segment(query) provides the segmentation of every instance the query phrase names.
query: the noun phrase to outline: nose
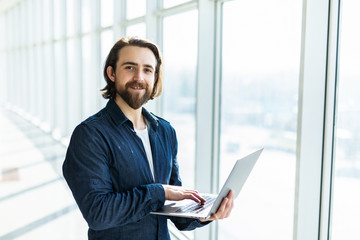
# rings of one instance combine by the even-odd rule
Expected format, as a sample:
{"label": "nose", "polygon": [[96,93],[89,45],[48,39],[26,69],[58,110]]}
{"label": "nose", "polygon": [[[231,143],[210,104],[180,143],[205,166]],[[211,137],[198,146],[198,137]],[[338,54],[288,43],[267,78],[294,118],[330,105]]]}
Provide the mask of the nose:
{"label": "nose", "polygon": [[143,81],[144,79],[144,77],[141,69],[139,68],[137,68],[134,74],[134,80],[139,81]]}

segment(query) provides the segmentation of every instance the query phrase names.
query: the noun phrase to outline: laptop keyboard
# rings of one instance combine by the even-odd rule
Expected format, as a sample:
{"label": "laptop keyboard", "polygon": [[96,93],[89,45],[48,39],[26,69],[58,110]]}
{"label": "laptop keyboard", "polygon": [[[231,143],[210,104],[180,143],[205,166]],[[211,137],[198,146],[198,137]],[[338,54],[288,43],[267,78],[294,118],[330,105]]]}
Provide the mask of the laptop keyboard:
{"label": "laptop keyboard", "polygon": [[187,213],[191,212],[198,213],[202,212],[205,209],[216,200],[216,197],[212,196],[203,195],[205,196],[201,196],[206,200],[205,204],[197,203],[198,202],[193,202],[193,203],[178,209],[176,212]]}

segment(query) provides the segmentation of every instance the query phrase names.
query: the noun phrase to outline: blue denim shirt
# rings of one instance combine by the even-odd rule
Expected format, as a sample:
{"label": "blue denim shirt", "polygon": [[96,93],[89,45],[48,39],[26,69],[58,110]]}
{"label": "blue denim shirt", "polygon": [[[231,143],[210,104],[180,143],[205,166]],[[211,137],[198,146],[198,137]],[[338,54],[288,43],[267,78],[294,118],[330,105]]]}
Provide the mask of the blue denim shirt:
{"label": "blue denim shirt", "polygon": [[[177,140],[175,131],[168,122],[150,113],[143,108],[143,114],[149,124],[149,134],[154,166],[155,181],[154,181],[141,139],[135,133],[132,122],[123,114],[121,110],[113,100],[109,100],[106,107],[77,126],[72,135],[63,166],[63,174],[85,219],[89,226],[88,236],[90,240],[97,239],[105,240],[122,239],[170,239],[167,224],[167,217],[148,214],[163,206],[165,199],[165,193],[161,184],[181,185],[177,160]],[[182,218],[170,218],[179,230],[191,230],[204,225],[197,220]]]}

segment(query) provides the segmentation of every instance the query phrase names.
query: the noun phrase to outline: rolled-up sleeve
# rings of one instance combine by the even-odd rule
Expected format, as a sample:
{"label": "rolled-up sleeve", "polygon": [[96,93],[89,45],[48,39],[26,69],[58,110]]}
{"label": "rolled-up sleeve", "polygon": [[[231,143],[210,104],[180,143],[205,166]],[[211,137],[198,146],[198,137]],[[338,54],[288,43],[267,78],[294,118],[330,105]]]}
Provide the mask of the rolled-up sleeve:
{"label": "rolled-up sleeve", "polygon": [[96,230],[102,230],[127,224],[138,221],[151,212],[156,210],[165,204],[165,194],[162,185],[156,183],[143,185],[121,192],[114,192],[110,174],[109,163],[108,163],[110,155],[109,148],[100,131],[85,124],[80,124],[74,131],[68,148],[63,166],[63,174],[86,221],[91,229]]}

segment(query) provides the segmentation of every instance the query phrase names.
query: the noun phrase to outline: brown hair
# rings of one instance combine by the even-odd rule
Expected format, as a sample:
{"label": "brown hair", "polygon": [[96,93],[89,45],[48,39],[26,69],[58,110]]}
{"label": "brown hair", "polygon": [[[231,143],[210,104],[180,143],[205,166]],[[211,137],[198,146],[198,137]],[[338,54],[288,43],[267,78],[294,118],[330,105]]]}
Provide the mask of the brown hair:
{"label": "brown hair", "polygon": [[121,39],[117,41],[110,51],[107,57],[104,68],[103,73],[105,79],[107,84],[101,91],[105,91],[101,95],[106,99],[115,99],[116,94],[115,83],[111,81],[107,74],[107,69],[110,65],[116,72],[116,64],[118,60],[120,51],[123,47],[128,46],[134,46],[147,48],[151,50],[155,56],[157,63],[155,69],[155,74],[157,74],[157,78],[154,85],[153,91],[149,99],[153,99],[161,95],[162,89],[162,60],[160,52],[158,48],[155,44],[145,40],[134,37],[121,38]]}

